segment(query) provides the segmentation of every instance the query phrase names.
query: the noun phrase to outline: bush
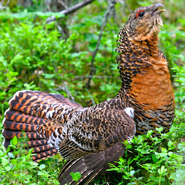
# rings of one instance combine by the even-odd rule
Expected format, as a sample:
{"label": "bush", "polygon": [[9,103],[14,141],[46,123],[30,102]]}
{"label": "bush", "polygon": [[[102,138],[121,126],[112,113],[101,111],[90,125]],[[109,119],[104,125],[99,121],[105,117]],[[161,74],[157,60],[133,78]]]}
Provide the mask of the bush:
{"label": "bush", "polygon": [[[81,10],[66,22],[68,30],[67,36],[62,34],[58,29],[61,24],[56,21],[51,24],[46,24],[46,18],[54,13],[43,14],[43,13],[20,12],[19,8],[15,8],[16,14],[7,11],[0,13],[0,46],[1,50],[0,55],[0,100],[1,104],[0,109],[0,122],[3,118],[4,112],[8,107],[8,101],[16,91],[25,89],[36,90],[59,93],[68,96],[73,96],[75,100],[84,106],[90,106],[113,97],[118,93],[121,83],[115,60],[117,55],[115,52],[117,35],[123,24],[119,24],[126,21],[130,10],[136,8],[141,2],[133,0],[125,4],[126,9],[121,6],[117,2],[116,9],[116,16],[110,18],[103,33],[98,53],[97,53],[94,64],[95,74],[91,81],[89,90],[87,84],[91,68],[92,52],[94,52],[102,23],[103,17],[107,7],[106,2],[101,1],[101,4],[97,1]],[[183,1],[176,2],[172,0],[166,4],[168,8],[164,21],[164,26],[159,34],[161,42],[160,47],[167,57],[171,71],[172,83],[175,91],[176,105],[176,117],[172,128],[168,134],[161,134],[160,138],[151,137],[152,130],[147,135],[135,137],[130,144],[126,143],[127,151],[125,155],[120,159],[116,165],[110,164],[111,168],[106,176],[96,178],[96,184],[102,184],[108,182],[116,184],[172,184],[184,184],[185,178],[185,167],[182,163],[185,150],[185,142],[181,142],[181,138],[185,136],[185,98],[184,94],[185,90],[185,69],[184,65],[185,59],[184,49],[185,41],[185,21],[183,18],[183,11],[174,12],[173,5],[179,9],[181,9]],[[31,156],[31,151],[27,151],[18,144],[20,141],[14,138],[10,146],[15,148],[14,152],[7,150],[2,146],[0,148],[0,183],[7,184],[58,184],[57,180],[57,176],[64,163],[58,156],[53,157],[38,163],[33,163]],[[0,143],[3,143],[3,136],[0,134]],[[142,4],[155,3],[151,0]],[[1,124],[0,129],[4,129]],[[56,13],[55,16],[61,16]]]}

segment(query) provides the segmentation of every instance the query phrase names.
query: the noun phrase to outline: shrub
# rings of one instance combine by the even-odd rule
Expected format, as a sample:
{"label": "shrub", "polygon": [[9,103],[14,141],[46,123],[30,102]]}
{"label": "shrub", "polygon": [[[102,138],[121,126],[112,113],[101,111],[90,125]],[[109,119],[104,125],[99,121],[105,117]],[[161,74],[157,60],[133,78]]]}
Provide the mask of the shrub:
{"label": "shrub", "polygon": [[[46,18],[54,13],[51,13],[33,12],[34,7],[28,8],[32,13],[25,11],[21,13],[18,7],[12,11],[17,11],[16,15],[8,11],[0,13],[0,49],[0,100],[1,104],[0,109],[0,121],[2,121],[4,112],[8,107],[8,101],[16,91],[26,89],[60,93],[73,98],[84,106],[90,106],[108,99],[114,97],[118,91],[121,84],[115,60],[117,55],[115,52],[116,45],[115,41],[118,33],[123,24],[118,24],[126,21],[130,10],[141,4],[144,5],[154,3],[154,0],[146,1],[137,1],[133,0],[127,2],[124,7],[117,4],[115,8],[115,14],[109,20],[103,33],[98,53],[96,55],[94,64],[95,74],[91,81],[89,90],[87,87],[87,82],[91,68],[92,52],[94,52],[102,23],[103,17],[107,7],[106,1],[98,1],[75,14],[71,20],[69,16],[67,21],[68,35],[64,35],[59,31],[57,27],[62,27],[61,23],[57,21],[50,24],[46,24]],[[184,65],[185,59],[184,49],[185,41],[185,21],[183,18],[183,11],[175,11],[174,5],[178,10],[183,9],[182,0],[177,2],[175,1],[165,2],[167,7],[167,12],[164,17],[164,26],[161,31],[159,36],[161,41],[160,47],[167,57],[171,71],[172,83],[175,91],[176,105],[176,117],[172,128],[168,134],[161,134],[160,138],[151,137],[152,130],[146,135],[135,137],[130,144],[125,143],[127,150],[125,155],[118,161],[116,165],[110,164],[111,168],[106,176],[96,178],[95,183],[102,184],[108,182],[116,184],[173,184],[175,185],[184,184],[185,175],[185,167],[182,163],[185,150],[185,144],[181,139],[185,134],[185,98],[184,94],[185,90],[185,69]],[[27,151],[18,143],[22,140],[14,138],[10,146],[16,149],[12,152],[9,148],[6,152],[3,146],[0,147],[0,183],[7,184],[58,184],[57,176],[64,163],[58,156],[53,157],[38,163],[33,163],[31,156],[31,151]],[[3,143],[3,136],[0,134],[0,143]],[[57,12],[55,16],[61,17]],[[0,125],[0,131],[4,128]],[[39,10],[38,6],[35,10]]]}

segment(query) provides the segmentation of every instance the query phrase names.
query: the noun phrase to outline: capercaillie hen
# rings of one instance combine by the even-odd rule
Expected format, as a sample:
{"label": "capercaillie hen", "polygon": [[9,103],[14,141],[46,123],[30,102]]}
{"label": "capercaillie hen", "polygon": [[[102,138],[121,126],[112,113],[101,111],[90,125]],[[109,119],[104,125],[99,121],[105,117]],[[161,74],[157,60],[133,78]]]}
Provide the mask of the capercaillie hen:
{"label": "capercaillie hen", "polygon": [[171,84],[167,61],[165,57],[158,47],[158,36],[159,30],[162,25],[161,13],[164,11],[162,4],[158,3],[153,5],[139,8],[134,11],[130,16],[127,22],[119,34],[119,44],[117,51],[119,54],[117,60],[119,64],[118,67],[122,81],[122,85],[116,97],[91,107],[84,108],[80,105],[65,98],[61,95],[53,94],[49,94],[37,91],[20,91],[16,93],[9,103],[10,107],[5,114],[3,135],[5,138],[4,146],[8,147],[10,139],[16,136],[22,136],[22,129],[29,139],[28,144],[30,148],[34,148],[34,153],[33,160],[36,161],[50,157],[58,152],[61,156],[69,161],[62,169],[59,176],[59,181],[61,185],[66,183],[75,184],[70,175],[71,172],[80,172],[82,176],[79,181],[79,185],[88,183],[98,174],[106,169],[109,163],[114,161],[124,154],[126,148],[121,142],[125,140],[131,140],[135,134],[145,134],[149,130],[154,130],[159,127],[163,127],[164,132],[168,132],[174,118],[174,111],[175,107],[173,90]]}

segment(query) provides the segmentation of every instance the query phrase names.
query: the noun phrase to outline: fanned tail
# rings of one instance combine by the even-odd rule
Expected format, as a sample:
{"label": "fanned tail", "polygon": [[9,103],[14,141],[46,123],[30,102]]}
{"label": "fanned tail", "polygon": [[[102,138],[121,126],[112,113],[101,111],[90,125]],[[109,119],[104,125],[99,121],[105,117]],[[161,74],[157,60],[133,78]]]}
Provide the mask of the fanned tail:
{"label": "fanned tail", "polygon": [[[29,149],[33,148],[33,152],[36,154],[32,158],[36,162],[42,159],[45,159],[54,155],[57,153],[57,150],[48,145],[48,138],[44,138],[40,137],[37,133],[37,126],[46,124],[51,125],[51,121],[44,118],[34,116],[32,108],[32,105],[36,103],[45,105],[50,104],[59,104],[66,105],[73,108],[77,107],[81,107],[81,105],[71,101],[63,96],[58,94],[49,94],[37,91],[18,91],[14,96],[9,103],[10,107],[5,113],[5,119],[3,120],[3,124],[4,128],[2,132],[3,136],[5,137],[4,144],[6,148],[10,145],[10,141],[14,136],[21,137],[26,137],[30,140],[25,143],[25,148]],[[53,126],[53,131],[55,128]]]}
{"label": "fanned tail", "polygon": [[70,174],[71,172],[75,173],[80,171],[81,177],[78,182],[78,185],[82,185],[87,184],[95,177],[100,173],[104,173],[105,171],[108,167],[108,163],[112,163],[120,157],[125,153],[125,146],[120,142],[119,142],[115,144],[110,148],[104,151],[98,153],[90,154],[86,156],[82,157],[78,159],[69,161],[62,169],[59,175],[58,179],[60,183],[60,185],[68,184],[75,185],[76,183],[72,178]]}

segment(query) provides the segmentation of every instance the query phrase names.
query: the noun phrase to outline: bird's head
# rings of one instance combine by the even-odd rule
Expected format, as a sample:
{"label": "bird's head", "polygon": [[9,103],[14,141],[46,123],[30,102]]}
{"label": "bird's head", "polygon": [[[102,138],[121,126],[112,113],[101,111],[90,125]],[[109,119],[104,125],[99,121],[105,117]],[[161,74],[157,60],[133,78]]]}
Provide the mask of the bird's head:
{"label": "bird's head", "polygon": [[153,5],[142,7],[137,8],[136,10],[132,12],[127,22],[122,30],[122,32],[125,32],[129,38],[131,38],[135,40],[136,41],[141,41],[151,39],[156,36],[157,36],[160,30],[160,26],[161,28],[163,25],[162,19],[161,17],[161,13],[165,11],[163,8],[165,6],[160,3],[158,3]]}

